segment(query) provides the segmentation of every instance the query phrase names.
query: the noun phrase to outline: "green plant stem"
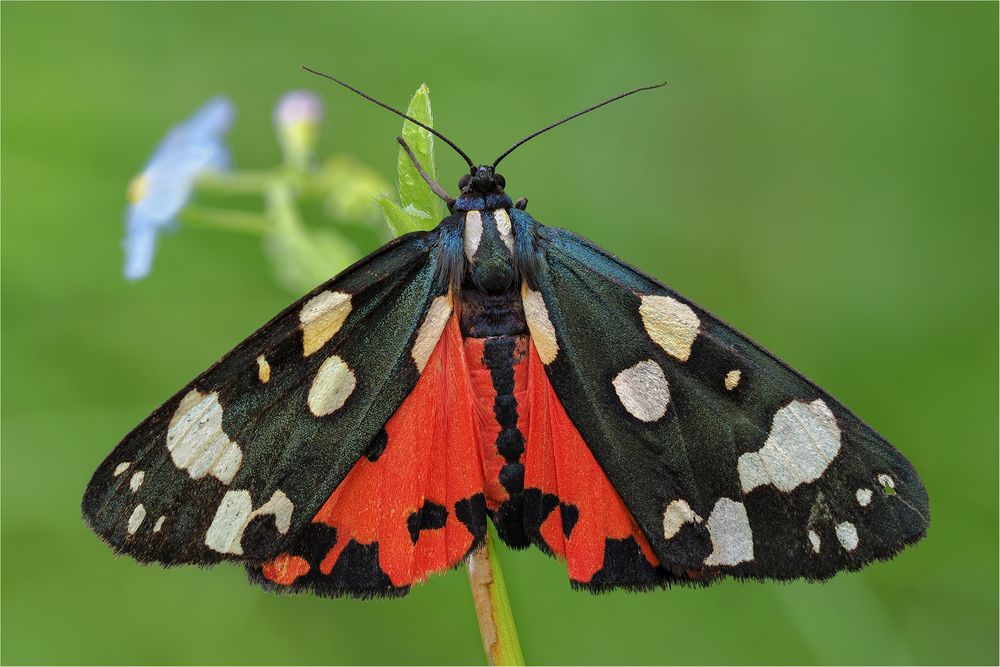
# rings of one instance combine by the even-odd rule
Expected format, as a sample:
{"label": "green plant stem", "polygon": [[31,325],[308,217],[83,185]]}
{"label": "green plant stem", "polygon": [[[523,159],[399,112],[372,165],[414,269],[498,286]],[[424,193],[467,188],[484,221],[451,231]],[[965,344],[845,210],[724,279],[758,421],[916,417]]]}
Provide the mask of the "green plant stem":
{"label": "green plant stem", "polygon": [[183,210],[180,216],[182,224],[190,226],[240,232],[255,235],[264,235],[270,230],[270,226],[266,218],[256,214],[225,209],[197,206],[189,206]]}
{"label": "green plant stem", "polygon": [[278,170],[262,170],[260,171],[206,171],[198,177],[196,185],[198,189],[206,192],[240,194],[257,194],[264,193],[280,173]]}
{"label": "green plant stem", "polygon": [[467,567],[474,604],[488,664],[500,666],[518,666],[526,664],[521,650],[500,564],[496,554],[492,530],[487,530],[484,544],[470,555],[467,562]]}

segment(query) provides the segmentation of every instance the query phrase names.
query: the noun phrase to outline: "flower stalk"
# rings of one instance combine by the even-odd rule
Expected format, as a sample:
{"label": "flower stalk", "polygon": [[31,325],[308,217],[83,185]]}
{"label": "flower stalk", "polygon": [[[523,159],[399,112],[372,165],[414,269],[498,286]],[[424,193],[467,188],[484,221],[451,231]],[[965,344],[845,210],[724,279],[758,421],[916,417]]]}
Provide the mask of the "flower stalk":
{"label": "flower stalk", "polygon": [[503,666],[519,666],[525,663],[519,642],[500,564],[496,554],[492,532],[488,530],[483,544],[476,549],[467,559],[467,570],[475,609],[488,665]]}

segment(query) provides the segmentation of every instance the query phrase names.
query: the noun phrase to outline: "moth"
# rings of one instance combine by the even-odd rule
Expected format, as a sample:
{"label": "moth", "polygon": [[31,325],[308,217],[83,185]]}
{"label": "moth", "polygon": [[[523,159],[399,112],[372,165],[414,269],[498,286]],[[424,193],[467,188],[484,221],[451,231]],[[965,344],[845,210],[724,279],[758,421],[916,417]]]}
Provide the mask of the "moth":
{"label": "moth", "polygon": [[208,565],[231,560],[244,564],[253,581],[272,591],[310,592],[325,596],[400,596],[430,575],[457,566],[484,540],[490,519],[503,542],[516,549],[533,545],[565,562],[572,587],[594,591],[711,583],[725,577],[762,580],[822,579],[893,555],[925,535],[929,521],[928,496],[914,468],[896,449],[834,398],[742,334],[674,291],[568,230],[544,226],[525,211],[527,200],[512,201],[496,165],[516,147],[563,122],[649,87],[636,89],[558,121],[516,143],[490,165],[477,165],[445,135],[335,78],[323,75],[431,132],[452,147],[469,165],[454,199],[426,174],[405,142],[399,140],[430,187],[448,203],[450,214],[432,231],[412,233],[390,242],[291,305],[172,397],[129,433],[93,475],[82,502],[85,520],[114,550],[144,562]]}

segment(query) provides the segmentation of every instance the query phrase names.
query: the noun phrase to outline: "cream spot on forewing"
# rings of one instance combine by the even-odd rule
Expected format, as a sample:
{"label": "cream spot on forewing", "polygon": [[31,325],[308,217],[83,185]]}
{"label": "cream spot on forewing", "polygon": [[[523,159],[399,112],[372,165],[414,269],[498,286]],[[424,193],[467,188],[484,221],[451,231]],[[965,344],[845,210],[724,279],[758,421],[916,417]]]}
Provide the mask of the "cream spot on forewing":
{"label": "cream spot on forewing", "polygon": [[415,363],[419,372],[423,371],[447,324],[452,313],[452,299],[450,291],[447,295],[439,296],[433,300],[420,326],[411,352],[411,356]]}
{"label": "cream spot on forewing", "polygon": [[844,549],[848,551],[853,551],[858,545],[859,540],[857,530],[853,523],[847,522],[843,522],[836,525],[835,530],[838,540]]}
{"label": "cream spot on forewing", "polygon": [[156,521],[153,528],[153,532],[157,534],[161,530],[166,517],[161,515]]}
{"label": "cream spot on forewing", "polygon": [[808,537],[813,553],[820,553],[821,543],[820,536],[813,530],[808,530]]}
{"label": "cream spot on forewing", "polygon": [[644,422],[657,421],[665,415],[670,398],[669,385],[661,367],[654,360],[644,360],[621,372],[611,381],[622,404],[631,415]]}
{"label": "cream spot on forewing", "polygon": [[502,241],[511,253],[513,253],[514,245],[514,241],[512,229],[512,224],[509,215],[505,209],[497,209],[493,211],[496,226]]}
{"label": "cream spot on forewing", "polygon": [[728,391],[732,391],[738,384],[741,378],[741,371],[737,369],[728,372],[724,379],[724,386]]}
{"label": "cream spot on forewing", "polygon": [[880,474],[877,476],[877,480],[887,495],[891,495],[890,489],[895,490],[895,483],[893,479],[889,475],[885,474]]}
{"label": "cream spot on forewing", "polygon": [[129,518],[127,524],[127,532],[133,535],[137,532],[144,520],[146,515],[146,511],[143,504],[138,504],[134,509]]}
{"label": "cream spot on forewing", "polygon": [[299,314],[300,326],[303,332],[303,356],[309,356],[319,349],[335,336],[352,310],[351,298],[349,294],[327,290],[320,293],[308,300],[303,306]]}
{"label": "cream spot on forewing", "polygon": [[256,359],[258,367],[258,378],[260,382],[265,384],[270,380],[271,370],[269,363],[264,355],[259,355]]}
{"label": "cream spot on forewing", "polygon": [[205,544],[216,552],[242,555],[243,551],[241,543],[243,533],[251,520],[257,516],[270,514],[274,516],[276,529],[282,534],[286,534],[289,529],[294,505],[280,489],[274,492],[271,498],[258,509],[254,510],[249,490],[235,490],[227,492],[221,501],[213,520],[206,533]]}
{"label": "cream spot on forewing", "polygon": [[753,559],[753,537],[745,507],[742,503],[726,498],[720,498],[716,503],[706,523],[714,549],[705,560],[704,565],[717,566],[735,565]]}
{"label": "cream spot on forewing", "polygon": [[689,306],[669,296],[646,295],[642,297],[639,310],[645,328],[650,338],[668,354],[681,361],[685,361],[689,358],[692,346],[700,330],[700,319]]}
{"label": "cream spot on forewing", "polygon": [[309,390],[307,402],[310,410],[315,416],[320,417],[331,414],[343,406],[356,387],[356,379],[353,371],[338,355],[332,355],[324,361],[318,370]]}
{"label": "cream spot on forewing", "polygon": [[872,498],[872,491],[867,488],[859,488],[856,492],[856,499],[859,505],[863,507],[868,506]]}
{"label": "cream spot on forewing", "polygon": [[144,480],[144,471],[136,471],[132,476],[130,480],[130,488],[133,492],[137,491],[142,484]]}
{"label": "cream spot on forewing", "polygon": [[464,251],[468,260],[472,262],[480,244],[483,232],[483,224],[480,211],[476,210],[469,210],[466,215],[464,230]]}
{"label": "cream spot on forewing", "polygon": [[685,523],[702,523],[702,518],[690,508],[689,504],[685,500],[679,499],[673,501],[669,504],[664,512],[663,519],[663,530],[664,538],[668,540],[672,538],[678,533]]}
{"label": "cream spot on forewing", "polygon": [[524,282],[521,289],[522,305],[532,341],[542,362],[547,365],[554,361],[558,353],[559,348],[554,327],[550,319],[548,311],[541,293],[534,291]]}
{"label": "cream spot on forewing", "polygon": [[226,484],[230,483],[239,469],[242,459],[242,451],[237,443],[233,442],[223,430],[222,424],[223,410],[216,392],[204,394],[197,390],[191,390],[181,401],[168,427],[166,443],[174,464],[180,469],[185,469],[194,480],[210,474]]}
{"label": "cream spot on forewing", "polygon": [[772,484],[781,492],[789,492],[804,483],[812,482],[821,476],[839,452],[841,445],[841,432],[831,411],[824,401],[818,399],[810,403],[793,401],[776,412],[767,440],[760,450],[743,454],[738,459],[738,470],[744,494],[760,486]]}
{"label": "cream spot on forewing", "polygon": [[131,465],[131,462],[122,462],[117,465],[113,472],[113,476],[117,477],[124,473]]}

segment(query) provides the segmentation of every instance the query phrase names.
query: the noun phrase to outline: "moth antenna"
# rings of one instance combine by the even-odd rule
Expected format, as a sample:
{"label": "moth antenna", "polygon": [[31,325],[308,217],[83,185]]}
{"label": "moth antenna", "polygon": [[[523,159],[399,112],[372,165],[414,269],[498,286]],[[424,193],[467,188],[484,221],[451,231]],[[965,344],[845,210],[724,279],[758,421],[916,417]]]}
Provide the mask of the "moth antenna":
{"label": "moth antenna", "polygon": [[476,169],[475,165],[465,152],[460,149],[457,145],[445,136],[436,130],[393,107],[338,79],[328,74],[313,69],[303,65],[302,68],[309,72],[332,81],[385,109],[386,109],[428,131],[445,142],[461,156],[467,163],[472,171]]}
{"label": "moth antenna", "polygon": [[420,163],[417,157],[402,136],[398,136],[396,140],[404,150],[410,159],[419,174],[437,196],[446,202],[449,208],[453,206],[456,200],[440,184],[433,180]]}
{"label": "moth antenna", "polygon": [[655,89],[665,86],[667,81],[660,83],[637,88],[610,98],[592,106],[555,122],[531,134],[512,145],[495,160],[492,166],[495,169],[499,162],[521,145],[543,133],[569,121],[604,106],[639,92]]}

